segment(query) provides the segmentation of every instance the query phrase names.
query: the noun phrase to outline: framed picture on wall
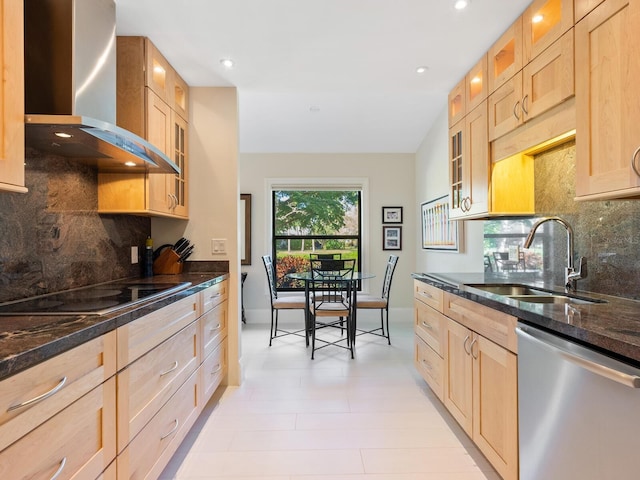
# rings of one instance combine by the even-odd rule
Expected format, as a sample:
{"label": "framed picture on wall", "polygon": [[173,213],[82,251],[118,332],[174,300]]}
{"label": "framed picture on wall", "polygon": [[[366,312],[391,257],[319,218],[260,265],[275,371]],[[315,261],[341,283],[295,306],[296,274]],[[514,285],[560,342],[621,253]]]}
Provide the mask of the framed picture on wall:
{"label": "framed picture on wall", "polygon": [[385,224],[389,223],[394,224],[401,224],[403,221],[403,207],[382,207],[382,223]]}
{"label": "framed picture on wall", "polygon": [[437,250],[453,252],[460,252],[461,250],[459,239],[462,226],[460,222],[450,220],[449,215],[449,205],[448,196],[443,196],[421,204],[421,219],[422,241],[422,248],[429,250]]}
{"label": "framed picture on wall", "polygon": [[402,250],[402,227],[396,226],[383,226],[383,250]]}

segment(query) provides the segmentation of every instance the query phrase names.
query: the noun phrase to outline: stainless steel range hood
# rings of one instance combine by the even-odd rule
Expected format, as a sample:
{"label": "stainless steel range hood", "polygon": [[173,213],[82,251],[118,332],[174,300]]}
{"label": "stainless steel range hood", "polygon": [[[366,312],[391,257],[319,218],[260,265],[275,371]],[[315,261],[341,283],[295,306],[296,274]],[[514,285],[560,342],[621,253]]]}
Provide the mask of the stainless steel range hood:
{"label": "stainless steel range hood", "polygon": [[96,166],[100,171],[121,172],[179,173],[179,168],[163,152],[140,137],[115,125],[116,113],[116,55],[115,0],[25,0],[25,129],[26,145],[41,151],[79,160]]}

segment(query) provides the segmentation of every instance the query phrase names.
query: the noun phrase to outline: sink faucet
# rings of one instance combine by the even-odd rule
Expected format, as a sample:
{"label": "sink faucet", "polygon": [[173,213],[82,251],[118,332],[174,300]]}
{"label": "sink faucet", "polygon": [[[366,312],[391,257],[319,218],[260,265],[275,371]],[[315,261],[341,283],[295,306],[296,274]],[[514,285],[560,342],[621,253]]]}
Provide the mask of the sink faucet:
{"label": "sink faucet", "polygon": [[578,279],[586,278],[588,273],[587,266],[587,262],[585,257],[580,257],[579,262],[578,271],[574,267],[574,263],[573,259],[574,255],[573,232],[572,228],[566,221],[559,217],[544,217],[538,220],[532,227],[524,243],[523,247],[526,249],[530,248],[532,242],[537,228],[543,223],[551,221],[555,221],[561,224],[567,230],[567,266],[565,272],[565,292],[575,291],[576,287],[576,283]]}

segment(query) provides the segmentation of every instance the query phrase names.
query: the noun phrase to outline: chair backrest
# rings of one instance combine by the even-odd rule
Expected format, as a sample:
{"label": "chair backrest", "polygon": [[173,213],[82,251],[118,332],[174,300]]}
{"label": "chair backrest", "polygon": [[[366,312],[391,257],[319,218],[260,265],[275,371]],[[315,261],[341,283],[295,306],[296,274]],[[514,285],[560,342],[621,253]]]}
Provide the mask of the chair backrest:
{"label": "chair backrest", "polygon": [[271,298],[271,301],[277,299],[277,292],[275,282],[275,270],[273,264],[272,259],[270,255],[264,255],[262,258],[267,276]]}
{"label": "chair backrest", "polygon": [[317,298],[321,303],[330,302],[334,303],[337,302],[347,306],[351,305],[352,289],[354,286],[352,281],[355,268],[355,259],[319,259],[315,260],[311,260],[311,277],[310,288],[314,296],[314,302]]}
{"label": "chair backrest", "polygon": [[311,253],[309,254],[310,260],[323,259],[341,259],[343,254],[339,253],[325,254],[317,253]]}
{"label": "chair backrest", "polygon": [[390,255],[387,264],[385,272],[382,290],[382,297],[388,300],[389,298],[392,280],[396,265],[398,261],[399,257],[394,255]]}

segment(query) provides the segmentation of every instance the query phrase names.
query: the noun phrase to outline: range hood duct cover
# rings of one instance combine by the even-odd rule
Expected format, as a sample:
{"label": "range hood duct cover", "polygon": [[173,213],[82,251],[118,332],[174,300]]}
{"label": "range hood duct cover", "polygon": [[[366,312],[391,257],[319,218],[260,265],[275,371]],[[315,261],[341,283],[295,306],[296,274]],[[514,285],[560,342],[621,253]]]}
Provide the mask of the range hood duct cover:
{"label": "range hood duct cover", "polygon": [[[130,173],[144,171],[151,173],[179,173],[179,168],[160,150],[137,135],[116,126],[116,47],[115,4],[113,0],[25,0],[25,101],[26,145],[45,152],[77,159],[96,166],[102,171]],[[136,163],[135,167],[126,166],[125,163]]]}

